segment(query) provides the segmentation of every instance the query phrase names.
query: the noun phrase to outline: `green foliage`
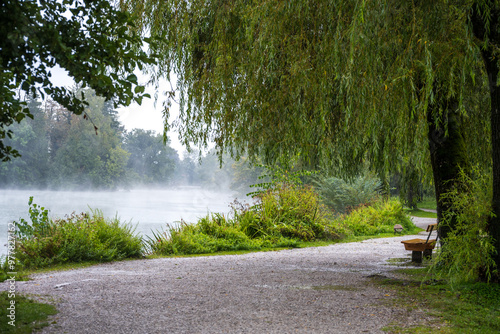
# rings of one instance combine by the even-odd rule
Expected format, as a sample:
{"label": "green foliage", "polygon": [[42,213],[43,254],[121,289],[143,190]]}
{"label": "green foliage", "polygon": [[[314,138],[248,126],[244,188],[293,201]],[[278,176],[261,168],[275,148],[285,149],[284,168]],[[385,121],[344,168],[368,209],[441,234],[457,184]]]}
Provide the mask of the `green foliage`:
{"label": "green foliage", "polygon": [[263,168],[258,166],[247,158],[241,156],[239,160],[234,162],[231,166],[233,170],[233,177],[230,185],[230,189],[236,191],[241,194],[245,194],[249,193],[252,185],[259,183],[259,179],[264,173]]}
{"label": "green foliage", "polygon": [[11,147],[17,151],[23,156],[23,159],[13,159],[12,161],[4,162],[0,165],[0,184],[5,184],[7,183],[16,184],[16,187],[27,187],[31,186],[44,187],[49,169],[49,143],[46,131],[47,125],[44,113],[41,110],[39,102],[33,99],[28,97],[26,102],[35,119],[28,118],[19,124],[14,124],[8,128],[13,131],[12,136],[3,140],[4,144]]}
{"label": "green foliage", "polygon": [[127,168],[132,175],[132,182],[135,183],[150,185],[151,184],[160,184],[165,185],[170,181],[174,173],[176,166],[179,162],[178,154],[170,147],[163,143],[163,136],[152,131],[148,131],[139,129],[135,129],[125,134],[123,148],[131,154],[128,160]]}
{"label": "green foliage", "polygon": [[437,258],[431,269],[440,276],[445,277],[453,284],[470,281],[475,281],[481,278],[488,280],[499,271],[492,257],[495,251],[492,238],[488,233],[487,226],[492,214],[491,210],[492,182],[490,176],[478,172],[473,178],[462,171],[459,182],[451,191],[443,196],[444,201],[452,203],[452,212],[455,216],[446,215],[440,224],[446,225],[450,219],[455,218],[456,222],[455,228],[448,235],[442,246]]}
{"label": "green foliage", "polygon": [[28,238],[32,237],[36,234],[45,237],[49,233],[50,225],[49,215],[49,210],[34,203],[33,202],[33,196],[30,196],[28,203],[29,209],[29,213],[31,224],[27,221],[25,219],[21,218],[19,222],[16,222],[16,233],[19,238]]}
{"label": "green foliage", "polygon": [[479,334],[488,333],[494,334],[500,332],[500,284],[471,283],[456,285],[451,288],[447,281],[433,279],[421,281],[425,276],[425,268],[418,271],[406,269],[401,271],[404,275],[404,279],[386,279],[381,282],[385,289],[389,288],[395,292],[398,297],[395,301],[398,307],[406,308],[410,310],[417,309],[425,310],[436,320],[430,321],[425,317],[421,319],[420,324],[415,327],[402,322],[383,330],[392,333],[475,333]]}
{"label": "green foliage", "polygon": [[437,205],[436,198],[435,196],[429,197],[431,196],[426,196],[428,197],[424,197],[422,201],[418,203],[418,208],[423,209],[435,210],[437,209]]}
{"label": "green foliage", "polygon": [[[214,150],[210,150],[200,161],[194,161],[194,155],[188,155],[195,164],[194,168],[192,170],[193,174],[190,181],[198,181],[193,183],[209,189],[226,191],[230,186],[231,181],[234,179],[234,170],[232,167],[234,160],[229,156],[225,154],[223,161],[221,161]],[[183,165],[181,163],[179,167]]]}
{"label": "green foliage", "polygon": [[263,225],[268,228],[263,230],[271,234],[278,234],[287,237],[304,241],[313,240],[324,233],[327,219],[327,214],[324,208],[320,205],[317,194],[309,187],[294,186],[286,183],[277,184],[266,192],[259,195],[256,207],[258,211],[259,218]]}
{"label": "green foliage", "polygon": [[178,226],[167,225],[167,231],[157,231],[143,241],[134,232],[130,224],[121,224],[118,219],[106,220],[99,211],[78,215],[74,214],[64,219],[51,220],[48,216],[48,210],[30,202],[30,223],[24,220],[15,223],[18,231],[16,250],[16,257],[21,267],[28,268],[38,268],[56,264],[87,261],[109,261],[141,256],[143,248],[148,253],[163,255],[199,254],[243,250],[258,250],[270,248],[297,247],[302,243],[313,241],[330,241],[339,240],[347,236],[374,235],[391,231],[394,224],[401,224],[410,232],[414,226],[404,212],[400,203],[394,200],[387,202],[376,202],[373,207],[364,207],[354,210],[351,214],[333,219],[331,213],[320,202],[319,197],[311,187],[286,184],[280,184],[257,196],[253,206],[235,201],[233,205],[233,218],[228,218],[223,215],[215,213],[202,218],[195,224],[188,224],[182,221]]}
{"label": "green foliage", "polygon": [[[489,155],[486,143],[488,137],[486,83],[481,56],[468,22],[473,2],[400,2],[386,1],[362,2],[350,0],[338,1],[298,1],[278,3],[274,1],[195,1],[170,0],[159,6],[156,0],[122,0],[123,7],[139,17],[138,28],[161,38],[157,46],[162,59],[154,70],[156,80],[175,72],[180,98],[180,118],[176,125],[185,143],[207,144],[207,138],[213,138],[220,156],[225,151],[256,157],[265,157],[266,163],[277,161],[280,157],[300,155],[301,160],[313,166],[324,164],[344,174],[356,175],[368,160],[382,174],[413,166],[419,171],[429,171],[428,161],[427,114],[430,106],[453,96],[459,101],[462,114],[467,110],[468,151],[476,157]],[[443,110],[436,109],[436,114],[443,115]]]}
{"label": "green foliage", "polygon": [[432,212],[426,211],[420,209],[417,209],[413,210],[407,210],[407,212],[410,216],[424,218],[432,218],[437,219],[437,214],[436,212]]}
{"label": "green foliage", "polygon": [[[85,109],[87,116],[83,119],[74,116],[68,111],[63,109],[58,111],[59,115],[49,116],[59,132],[56,136],[49,131],[51,141],[57,141],[57,149],[53,149],[52,164],[60,168],[52,168],[50,184],[59,187],[83,187],[115,189],[124,181],[127,172],[126,168],[130,154],[121,147],[121,133],[114,127],[112,116],[106,115],[109,111],[103,98],[97,97],[93,91],[86,90],[85,95],[90,107]],[[94,129],[95,123],[99,124],[99,130]]]}
{"label": "green foliage", "polygon": [[214,214],[201,219],[194,225],[189,225],[183,222],[177,228],[169,227],[168,231],[155,233],[153,237],[148,240],[148,245],[153,253],[164,254],[195,254],[229,250],[247,250],[278,247],[295,247],[300,240],[306,241],[321,238],[333,238],[337,237],[333,232],[326,228],[327,222],[326,217],[319,203],[317,195],[309,188],[280,184],[258,196],[256,204],[251,207],[237,202],[233,203],[234,217],[229,219],[219,214]]}
{"label": "green foliage", "polygon": [[372,174],[366,173],[365,175],[357,177],[350,182],[334,177],[319,177],[315,183],[315,186],[321,196],[323,203],[329,207],[332,211],[340,213],[345,213],[361,205],[367,205],[376,200],[382,185],[380,180]]}
{"label": "green foliage", "polygon": [[88,85],[94,89],[98,95],[102,96],[118,105],[128,105],[133,101],[140,103],[144,97],[149,97],[138,84],[136,76],[132,73],[136,68],[153,62],[153,57],[149,57],[142,49],[143,43],[151,40],[142,38],[130,28],[135,25],[132,17],[118,10],[108,1],[83,1],[79,0],[57,1],[26,1],[4,0],[0,9],[0,21],[4,23],[0,28],[1,39],[0,44],[1,73],[0,80],[0,160],[5,161],[18,154],[11,148],[3,144],[3,140],[12,136],[14,130],[6,128],[28,117],[33,118],[32,114],[25,103],[18,97],[27,95],[44,97],[49,96],[75,114],[85,113],[84,108],[86,104],[84,94],[79,94],[64,87],[57,87],[51,81],[51,68],[57,65],[66,70],[71,77],[84,88]]}
{"label": "green foliage", "polygon": [[289,163],[284,164],[290,168],[285,168],[279,165],[267,165],[257,164],[255,167],[259,169],[263,169],[265,171],[257,178],[260,180],[265,180],[265,182],[250,185],[251,188],[261,188],[256,191],[247,194],[247,196],[258,196],[265,193],[270,190],[273,190],[280,187],[285,184],[294,186],[298,186],[302,185],[302,180],[301,178],[313,175],[315,173],[310,171],[304,170],[300,170],[292,171],[290,165],[292,164],[288,162]]}
{"label": "green foliage", "polygon": [[146,238],[146,243],[151,253],[165,255],[198,254],[240,250],[258,250],[263,248],[263,244],[262,240],[250,238],[235,225],[234,221],[228,219],[216,213],[200,219],[196,225],[187,224],[182,221],[178,227],[168,226],[167,232],[153,232],[153,237]]}
{"label": "green foliage", "polygon": [[416,228],[409,216],[406,215],[402,205],[398,200],[392,199],[387,201],[377,201],[369,206],[362,206],[353,210],[347,215],[336,218],[339,222],[339,224],[343,224],[345,228],[356,236],[367,235],[376,235],[382,233],[394,233],[394,224],[401,224],[406,232],[416,231]]}
{"label": "green foliage", "polygon": [[[0,317],[3,321],[0,321],[0,332],[6,334],[20,334],[31,333],[36,330],[39,330],[48,325],[47,320],[48,316],[57,314],[57,310],[54,306],[36,302],[16,293],[15,296],[9,297],[9,292],[5,291],[0,293]],[[8,317],[9,313],[8,307],[11,307],[10,301],[15,301],[15,321],[13,322],[15,326],[11,325],[7,322],[12,321]]]}
{"label": "green foliage", "polygon": [[[45,101],[43,109],[36,100],[30,100],[30,111],[35,115],[35,119],[26,121],[21,124],[12,126],[14,133],[11,138],[4,141],[8,145],[19,151],[23,156],[0,165],[0,187],[47,188],[70,188],[113,189],[139,184],[166,184],[172,179],[179,160],[176,151],[163,141],[162,136],[151,131],[135,130],[124,133],[116,114],[110,103],[97,96],[94,91],[86,89],[84,91],[88,105],[85,109],[85,118],[80,118],[51,100]],[[96,131],[94,127],[96,123],[100,127]]]}
{"label": "green foliage", "polygon": [[319,202],[319,197],[311,187],[290,185],[282,183],[258,195],[253,206],[235,201],[233,205],[233,218],[229,219],[219,214],[213,214],[201,219],[193,225],[182,222],[177,226],[168,226],[167,231],[155,232],[146,241],[147,247],[151,253],[164,255],[181,254],[197,254],[236,250],[256,250],[265,248],[288,247],[295,247],[313,240],[339,240],[350,235],[376,235],[382,233],[393,232],[394,224],[402,224],[409,233],[416,228],[403,210],[401,204],[395,200],[387,202],[376,202],[373,207],[365,207],[355,210],[351,214],[333,219],[331,213]]}
{"label": "green foliage", "polygon": [[116,218],[112,220],[106,220],[98,210],[88,213],[74,214],[64,219],[51,220],[48,216],[48,211],[32,203],[32,198],[30,198],[30,208],[31,224],[23,220],[15,223],[18,230],[18,237],[16,245],[16,258],[21,266],[25,268],[38,268],[50,265],[72,262],[91,261],[105,262],[127,258],[136,258],[142,256],[142,238],[134,234],[134,230],[130,224],[123,224]]}

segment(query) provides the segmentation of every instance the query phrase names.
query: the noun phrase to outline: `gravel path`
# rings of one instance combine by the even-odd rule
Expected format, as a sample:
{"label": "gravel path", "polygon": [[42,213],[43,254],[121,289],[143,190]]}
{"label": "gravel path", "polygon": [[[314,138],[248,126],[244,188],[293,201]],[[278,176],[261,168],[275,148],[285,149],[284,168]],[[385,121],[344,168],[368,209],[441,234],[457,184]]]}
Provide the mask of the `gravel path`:
{"label": "gravel path", "polygon": [[[60,312],[50,320],[55,323],[43,329],[41,333],[383,333],[382,328],[392,323],[411,326],[425,319],[425,312],[399,309],[392,300],[394,296],[372,282],[372,277],[379,275],[394,277],[391,271],[398,268],[386,261],[392,258],[405,258],[409,261],[410,255],[400,242],[413,236],[404,236],[322,247],[247,254],[241,255],[125,261],[98,265],[87,268],[35,275],[31,281],[17,282],[17,291],[33,295],[37,298],[55,303]],[[423,227],[436,220],[417,219],[416,224]],[[7,290],[6,282],[0,284],[0,290]]]}

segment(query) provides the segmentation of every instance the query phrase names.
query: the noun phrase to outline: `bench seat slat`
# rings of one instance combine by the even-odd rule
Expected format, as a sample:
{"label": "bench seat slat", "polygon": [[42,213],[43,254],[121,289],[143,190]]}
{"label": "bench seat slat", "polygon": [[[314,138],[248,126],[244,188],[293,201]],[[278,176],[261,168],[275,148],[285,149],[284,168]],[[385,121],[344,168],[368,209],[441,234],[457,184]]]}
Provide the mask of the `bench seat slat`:
{"label": "bench seat slat", "polygon": [[416,251],[423,251],[427,249],[433,249],[435,248],[436,240],[434,239],[430,240],[427,242],[423,239],[410,239],[412,240],[407,240],[401,241],[405,246],[406,251],[407,250]]}

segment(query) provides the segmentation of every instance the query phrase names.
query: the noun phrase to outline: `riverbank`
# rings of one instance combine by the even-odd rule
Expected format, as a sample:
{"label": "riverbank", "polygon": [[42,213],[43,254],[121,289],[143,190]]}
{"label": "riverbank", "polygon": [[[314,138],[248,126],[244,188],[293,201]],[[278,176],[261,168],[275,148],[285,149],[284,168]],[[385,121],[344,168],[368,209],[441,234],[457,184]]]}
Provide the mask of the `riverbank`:
{"label": "riverbank", "polygon": [[[403,259],[408,262],[411,254],[404,250],[401,240],[413,238],[408,236],[367,240],[355,243],[335,244],[330,246],[236,255],[183,258],[168,258],[128,261],[97,265],[87,268],[33,275],[31,281],[17,282],[18,291],[55,304],[60,313],[50,319],[51,324],[40,333],[264,333],[382,333],[384,327],[395,324],[405,327],[426,321],[427,317],[423,311],[415,310],[411,312],[397,306],[391,293],[373,282],[373,277],[395,277],[396,262],[389,259]],[[7,283],[0,283],[0,290],[7,290]],[[417,225],[426,223],[416,220]]]}
{"label": "riverbank", "polygon": [[152,231],[163,230],[167,223],[174,224],[182,219],[193,224],[201,217],[206,216],[209,211],[226,213],[230,211],[229,205],[234,199],[234,194],[225,192],[211,191],[198,187],[183,187],[181,188],[153,189],[137,189],[114,191],[72,191],[38,190],[33,189],[27,190],[3,189],[0,193],[0,255],[7,255],[7,238],[8,224],[13,221],[19,221],[20,218],[29,219],[29,199],[32,195],[35,203],[48,209],[50,218],[63,218],[73,213],[89,212],[90,209],[98,209],[103,212],[104,216],[111,219],[117,216],[125,223],[129,222],[136,227],[136,232],[142,236],[152,236]]}

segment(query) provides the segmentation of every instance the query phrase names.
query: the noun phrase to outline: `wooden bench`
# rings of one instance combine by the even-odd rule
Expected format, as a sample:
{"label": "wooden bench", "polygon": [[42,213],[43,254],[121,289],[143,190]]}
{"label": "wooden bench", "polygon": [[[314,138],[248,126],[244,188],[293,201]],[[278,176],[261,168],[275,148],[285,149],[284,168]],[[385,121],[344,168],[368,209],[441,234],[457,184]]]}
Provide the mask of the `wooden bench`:
{"label": "wooden bench", "polygon": [[418,263],[422,263],[423,256],[424,257],[428,258],[432,257],[432,249],[434,249],[437,241],[437,239],[433,239],[429,240],[432,232],[437,228],[437,223],[428,225],[426,232],[429,232],[428,236],[426,240],[417,238],[418,239],[414,239],[402,241],[400,242],[404,244],[406,250],[412,251],[412,262]]}

